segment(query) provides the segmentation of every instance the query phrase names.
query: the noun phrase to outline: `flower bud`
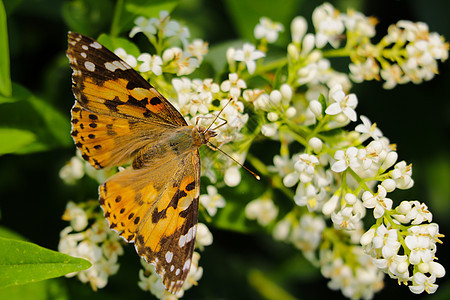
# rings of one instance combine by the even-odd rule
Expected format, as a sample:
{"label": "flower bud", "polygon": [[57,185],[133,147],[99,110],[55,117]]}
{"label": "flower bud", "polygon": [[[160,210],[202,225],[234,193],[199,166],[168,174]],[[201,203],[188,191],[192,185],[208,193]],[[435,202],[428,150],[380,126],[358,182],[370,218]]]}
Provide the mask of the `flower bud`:
{"label": "flower bud", "polygon": [[314,150],[315,153],[319,153],[321,151],[323,143],[322,142],[319,138],[315,137],[314,137],[310,139],[308,143],[310,147]]}
{"label": "flower bud", "polygon": [[391,192],[395,190],[396,186],[396,184],[394,180],[392,179],[388,179],[384,180],[381,184],[386,190],[387,192]]}
{"label": "flower bud", "polygon": [[411,205],[409,201],[402,201],[398,207],[396,209],[397,212],[401,214],[405,215],[411,211]]}
{"label": "flower bud", "polygon": [[316,100],[312,100],[309,105],[309,107],[311,111],[316,117],[317,118],[321,117],[322,113],[322,106],[320,102]]}
{"label": "flower bud", "polygon": [[303,40],[301,53],[302,53],[303,56],[305,56],[313,50],[315,46],[315,38],[314,34],[309,33],[308,35],[307,33]]}
{"label": "flower bud", "polygon": [[275,112],[269,112],[267,115],[268,120],[272,122],[273,122],[277,121],[279,117],[277,113]]}
{"label": "flower bud", "polygon": [[357,199],[355,195],[351,193],[347,193],[344,197],[344,201],[345,200],[347,204],[352,205],[356,202]]}
{"label": "flower bud", "polygon": [[281,85],[280,90],[281,93],[283,98],[287,100],[291,100],[292,98],[293,93],[292,89],[290,85],[285,83]]}
{"label": "flower bud", "polygon": [[375,235],[375,229],[373,228],[371,228],[361,236],[360,241],[361,245],[363,246],[367,245],[371,243]]}
{"label": "flower bud", "polygon": [[323,214],[328,216],[332,214],[334,211],[336,209],[339,198],[337,195],[333,195],[323,206],[322,208],[322,212]]}
{"label": "flower bud", "polygon": [[290,59],[295,61],[298,60],[300,54],[298,48],[292,43],[288,45],[287,49],[288,55]]}
{"label": "flower bud", "polygon": [[286,110],[285,114],[287,118],[293,118],[297,112],[295,108],[296,107],[290,107]]}
{"label": "flower bud", "polygon": [[238,185],[240,183],[241,179],[241,175],[238,167],[237,167],[234,166],[227,169],[224,176],[224,181],[226,185],[230,187],[234,187]]}
{"label": "flower bud", "polygon": [[387,154],[381,166],[381,169],[386,170],[392,166],[393,165],[394,165],[398,158],[398,156],[397,152],[393,151],[392,151],[388,153]]}
{"label": "flower bud", "polygon": [[271,102],[272,102],[274,106],[279,106],[281,102],[282,96],[281,92],[277,90],[273,90],[270,94],[269,98]]}
{"label": "flower bud", "polygon": [[291,23],[291,27],[292,41],[295,43],[299,44],[301,41],[306,32],[307,28],[307,23],[304,17],[300,16],[298,16],[293,19]]}

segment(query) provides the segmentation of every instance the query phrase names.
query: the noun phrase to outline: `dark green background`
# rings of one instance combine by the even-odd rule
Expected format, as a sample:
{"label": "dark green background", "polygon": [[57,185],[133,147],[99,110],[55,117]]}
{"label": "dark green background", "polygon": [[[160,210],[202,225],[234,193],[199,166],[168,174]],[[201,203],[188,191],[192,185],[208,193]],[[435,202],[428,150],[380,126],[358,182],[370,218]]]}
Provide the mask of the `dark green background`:
{"label": "dark green background", "polygon": [[[449,138],[450,96],[449,63],[439,65],[440,75],[430,82],[419,85],[408,84],[384,91],[379,82],[368,82],[353,86],[359,100],[358,114],[368,116],[398,148],[399,158],[413,164],[414,188],[389,194],[396,204],[405,199],[426,202],[443,234],[447,234],[450,227],[450,173]],[[109,32],[114,1],[8,0],[4,2],[7,11],[12,80],[24,86],[66,116],[68,125],[73,98],[70,87],[70,69],[65,55],[67,30],[80,30],[94,37],[103,32]],[[342,297],[341,293],[327,288],[325,279],[290,246],[275,242],[264,233],[246,234],[211,228],[215,242],[203,252],[200,263],[204,268],[204,274],[198,286],[186,292],[185,299],[259,299],[263,296],[248,281],[258,271],[297,298]],[[62,142],[53,145],[51,150],[25,155],[5,155],[0,158],[0,193],[1,225],[10,228],[35,243],[51,249],[57,249],[59,233],[67,224],[60,219],[68,200],[79,201],[97,197],[96,184],[88,179],[75,186],[66,186],[58,176],[59,169],[75,154],[75,147],[70,143]],[[226,41],[242,38],[251,40],[251,34],[260,16],[267,16],[276,21],[284,21],[285,29],[289,28],[288,20],[297,15],[302,15],[310,22],[312,10],[323,1],[285,0],[281,1],[255,0],[227,0],[219,1],[185,0],[173,11],[173,17],[188,25],[193,37],[200,37],[210,42],[211,46]],[[377,32],[382,36],[389,25],[403,19],[426,22],[432,31],[436,31],[450,39],[450,2],[445,0],[361,1],[329,1],[342,11],[349,6],[378,18]],[[70,299],[145,299],[152,297],[137,287],[139,262],[132,246],[125,246],[126,254],[120,258],[121,266],[119,273],[111,278],[108,287],[95,293],[75,279],[60,279],[44,288],[37,286],[28,288],[37,291],[33,294],[35,299],[66,297]],[[425,294],[414,296],[405,286],[398,286],[396,281],[385,278],[386,288],[375,297],[381,299],[393,299],[397,297],[422,298]],[[436,280],[440,287],[437,294],[426,299],[450,299],[450,282],[445,278]],[[447,239],[443,238],[444,244],[438,247],[439,262],[448,268],[450,250]],[[16,106],[22,111],[15,116],[26,122],[33,112],[26,107]],[[1,124],[18,120],[7,115],[5,106],[0,105]],[[277,44],[285,47],[288,29]],[[74,8],[77,14],[69,14]]]}

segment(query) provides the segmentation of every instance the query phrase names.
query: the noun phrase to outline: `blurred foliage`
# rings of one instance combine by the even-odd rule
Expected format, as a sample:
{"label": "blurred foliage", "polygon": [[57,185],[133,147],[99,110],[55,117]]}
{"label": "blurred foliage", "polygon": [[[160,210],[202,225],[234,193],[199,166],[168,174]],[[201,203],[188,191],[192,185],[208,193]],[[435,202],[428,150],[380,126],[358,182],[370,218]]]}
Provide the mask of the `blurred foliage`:
{"label": "blurred foliage", "polygon": [[[297,15],[304,15],[309,21],[313,9],[324,1],[285,0],[281,1],[255,0],[228,0],[218,1],[196,0],[164,1],[128,0],[71,1],[51,0],[6,0],[0,8],[0,155],[0,224],[24,236],[30,241],[51,249],[57,249],[60,231],[67,225],[60,219],[68,200],[81,201],[97,198],[97,184],[87,178],[80,181],[74,186],[65,186],[58,176],[59,169],[76,153],[70,137],[70,108],[73,104],[69,65],[65,57],[67,31],[78,31],[96,38],[109,47],[122,46],[133,54],[132,46],[126,35],[137,15],[156,16],[161,8],[173,12],[173,17],[189,26],[192,36],[202,38],[210,42],[211,53],[205,60],[219,74],[225,62],[216,58],[218,53],[233,44],[252,39],[253,29],[262,15],[284,24],[285,30],[273,51],[281,50],[287,44],[290,20]],[[317,269],[310,264],[291,246],[275,242],[253,223],[243,218],[243,207],[258,195],[259,189],[249,185],[243,175],[243,184],[235,189],[222,188],[221,193],[228,199],[234,198],[217,216],[211,229],[214,236],[214,244],[203,252],[201,263],[204,273],[199,285],[186,292],[185,299],[209,298],[236,299],[276,299],[277,295],[286,299],[293,295],[303,298],[342,297],[339,293],[329,290]],[[409,84],[389,91],[383,90],[379,82],[367,82],[353,87],[359,99],[358,113],[369,116],[398,147],[401,159],[413,164],[415,188],[405,191],[396,191],[393,197],[397,203],[404,199],[418,199],[428,204],[444,234],[450,230],[449,214],[450,146],[450,102],[446,100],[450,94],[449,63],[440,66],[440,75],[430,82],[417,86]],[[2,290],[0,294],[1,299],[121,299],[125,297],[132,299],[152,297],[137,287],[139,261],[132,246],[128,246],[118,274],[111,278],[107,288],[94,293],[89,286],[72,279],[51,280]],[[379,19],[378,31],[383,35],[389,25],[401,19],[426,22],[432,31],[436,31],[450,39],[450,1],[435,0],[361,1],[329,1],[342,11],[350,6]],[[386,282],[386,288],[376,296],[387,300],[399,297],[419,298],[404,287],[398,287],[393,280]],[[450,293],[450,281],[445,279],[438,282],[442,286],[431,299],[446,299]],[[450,248],[444,237],[444,245],[439,249],[440,263],[448,268]],[[262,145],[255,144],[253,153],[260,153],[262,160],[269,164],[272,153]],[[137,37],[134,41],[142,47],[146,46]],[[109,33],[113,38],[103,37],[101,33]],[[116,11],[117,2],[123,9]],[[200,71],[208,74],[208,69]]]}

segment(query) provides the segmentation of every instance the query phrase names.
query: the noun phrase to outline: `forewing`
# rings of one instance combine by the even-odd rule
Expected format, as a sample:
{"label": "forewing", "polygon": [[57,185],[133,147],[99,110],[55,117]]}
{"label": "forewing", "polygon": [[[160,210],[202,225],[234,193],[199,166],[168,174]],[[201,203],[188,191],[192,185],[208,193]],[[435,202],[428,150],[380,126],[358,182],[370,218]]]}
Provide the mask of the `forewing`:
{"label": "forewing", "polygon": [[200,161],[198,149],[176,158],[169,155],[152,167],[140,169],[134,169],[130,168],[116,174],[100,187],[100,202],[112,229],[117,231],[129,242],[134,242],[138,254],[154,265],[157,272],[162,276],[163,282],[169,292],[175,293],[180,290],[189,272],[195,243],[196,228],[198,211],[200,174]]}
{"label": "forewing", "polygon": [[81,152],[83,158],[91,164],[95,168],[99,169],[123,164],[132,158],[138,150],[145,146],[158,142],[160,136],[167,128],[159,124],[151,125],[131,119],[117,118],[92,112],[84,109],[77,101],[71,110],[72,116],[72,130],[71,134],[77,147]]}
{"label": "forewing", "polygon": [[76,145],[81,151],[84,159],[97,169],[123,164],[131,158],[142,147],[157,142],[161,134],[176,127],[187,125],[180,113],[157,91],[144,79],[140,75],[113,53],[91,38],[75,33],[69,33],[69,45],[67,53],[73,72],[72,80],[74,94],[77,100],[72,109],[72,135]]}
{"label": "forewing", "polygon": [[133,119],[149,123],[161,123],[176,126],[182,126],[187,125],[183,117],[161,94],[125,62],[98,42],[81,34],[70,32],[68,36],[69,46],[67,52],[70,64],[73,70],[72,79],[72,86],[74,94],[80,105],[88,111],[117,118]]}

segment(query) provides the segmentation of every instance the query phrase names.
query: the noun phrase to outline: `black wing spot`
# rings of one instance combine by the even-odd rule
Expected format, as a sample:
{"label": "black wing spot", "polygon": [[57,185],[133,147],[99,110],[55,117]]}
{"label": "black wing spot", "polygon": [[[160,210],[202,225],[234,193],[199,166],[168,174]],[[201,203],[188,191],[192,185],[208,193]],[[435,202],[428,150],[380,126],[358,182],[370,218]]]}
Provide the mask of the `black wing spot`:
{"label": "black wing spot", "polygon": [[189,191],[193,190],[195,187],[195,183],[194,181],[190,183],[186,186],[186,190]]}
{"label": "black wing spot", "polygon": [[153,105],[158,105],[162,103],[161,99],[158,98],[158,97],[154,97],[150,100],[150,104]]}

